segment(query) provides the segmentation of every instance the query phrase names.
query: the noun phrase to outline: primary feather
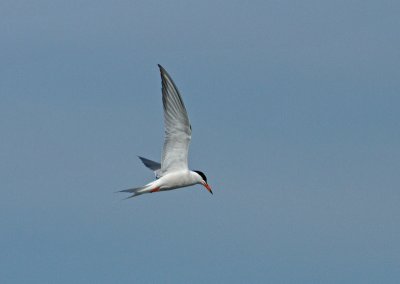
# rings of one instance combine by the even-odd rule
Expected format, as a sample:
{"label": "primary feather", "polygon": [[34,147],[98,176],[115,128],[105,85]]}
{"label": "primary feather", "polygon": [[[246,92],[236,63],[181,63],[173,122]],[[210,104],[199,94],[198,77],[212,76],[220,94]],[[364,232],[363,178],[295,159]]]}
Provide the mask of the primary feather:
{"label": "primary feather", "polygon": [[164,112],[165,137],[161,165],[161,176],[162,176],[169,172],[180,170],[188,170],[188,157],[189,145],[191,138],[191,127],[185,106],[178,90],[172,79],[166,71],[161,65],[159,65],[162,81],[162,97]]}

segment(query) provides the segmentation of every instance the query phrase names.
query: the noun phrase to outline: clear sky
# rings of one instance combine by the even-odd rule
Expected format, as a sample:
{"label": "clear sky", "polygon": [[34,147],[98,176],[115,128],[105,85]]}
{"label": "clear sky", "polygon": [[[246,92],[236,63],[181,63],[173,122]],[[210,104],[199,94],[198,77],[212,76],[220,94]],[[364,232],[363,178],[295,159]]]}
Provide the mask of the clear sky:
{"label": "clear sky", "polygon": [[[398,283],[400,274],[400,1],[234,1],[28,1],[2,0],[0,4],[0,245],[0,283]],[[180,89],[193,127],[190,168],[204,171],[214,192],[212,196],[200,186],[170,192],[145,195],[125,201],[115,191],[144,184],[153,179],[152,173],[142,165],[136,154],[159,161],[163,136],[161,89],[158,62],[166,68]]]}

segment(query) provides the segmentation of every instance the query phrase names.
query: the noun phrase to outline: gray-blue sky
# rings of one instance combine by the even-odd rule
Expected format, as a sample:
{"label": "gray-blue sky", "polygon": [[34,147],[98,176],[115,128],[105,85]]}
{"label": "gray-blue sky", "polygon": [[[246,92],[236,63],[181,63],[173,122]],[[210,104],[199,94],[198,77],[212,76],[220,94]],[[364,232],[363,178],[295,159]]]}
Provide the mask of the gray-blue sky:
{"label": "gray-blue sky", "polygon": [[[0,283],[88,283],[176,282],[284,283],[396,283],[400,277],[399,176],[400,69],[399,1],[393,1],[185,1],[1,1],[0,6],[0,60],[0,128],[1,232]],[[199,187],[144,196],[124,202],[114,191],[142,184],[152,179],[152,174],[142,166],[136,155],[157,159],[160,155],[163,138],[160,85],[157,63],[162,64],[174,78],[183,95],[193,127],[190,162],[192,168],[204,170],[215,194],[211,196]]]}

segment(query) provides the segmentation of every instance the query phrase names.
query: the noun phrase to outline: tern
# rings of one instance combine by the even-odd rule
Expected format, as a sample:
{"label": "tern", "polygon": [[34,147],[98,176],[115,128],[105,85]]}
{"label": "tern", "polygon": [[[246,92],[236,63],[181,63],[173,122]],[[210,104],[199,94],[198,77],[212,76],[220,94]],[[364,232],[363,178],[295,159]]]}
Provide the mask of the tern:
{"label": "tern", "polygon": [[171,190],[179,188],[191,186],[197,184],[201,184],[213,195],[211,188],[207,182],[207,177],[202,171],[193,171],[188,168],[188,153],[192,130],[184,103],[180,94],[175,84],[170,76],[162,66],[158,65],[160,71],[162,83],[162,97],[164,116],[165,137],[164,142],[161,163],[156,162],[139,156],[140,159],[146,167],[154,171],[156,179],[153,181],[141,187],[132,188],[119,191],[133,194],[127,198],[131,198],[143,194]]}

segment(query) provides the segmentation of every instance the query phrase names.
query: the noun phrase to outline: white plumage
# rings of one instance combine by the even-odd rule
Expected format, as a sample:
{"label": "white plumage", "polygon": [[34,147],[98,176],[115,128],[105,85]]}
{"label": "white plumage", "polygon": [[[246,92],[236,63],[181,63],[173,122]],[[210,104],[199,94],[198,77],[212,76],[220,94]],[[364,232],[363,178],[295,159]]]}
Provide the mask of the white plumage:
{"label": "white plumage", "polygon": [[145,165],[147,167],[154,171],[157,179],[141,187],[124,190],[119,192],[127,192],[133,194],[127,198],[130,198],[141,194],[174,189],[198,184],[202,184],[211,194],[213,192],[207,182],[206,176],[200,171],[191,171],[188,167],[188,154],[192,131],[187,112],[185,106],[177,88],[171,77],[161,65],[159,65],[162,82],[162,97],[164,116],[165,137],[161,162],[161,164],[142,157],[139,157]]}

